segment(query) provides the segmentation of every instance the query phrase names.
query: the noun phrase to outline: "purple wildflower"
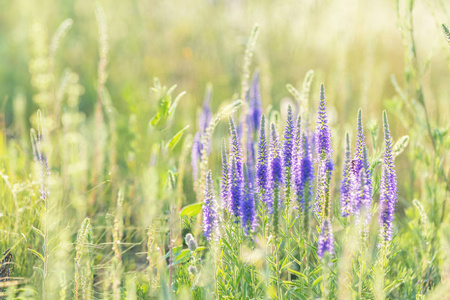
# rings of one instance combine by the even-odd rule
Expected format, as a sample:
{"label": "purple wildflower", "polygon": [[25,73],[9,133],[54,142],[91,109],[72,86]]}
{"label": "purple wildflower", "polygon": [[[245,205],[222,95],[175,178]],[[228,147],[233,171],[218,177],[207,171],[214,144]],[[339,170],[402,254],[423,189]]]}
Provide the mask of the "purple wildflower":
{"label": "purple wildflower", "polygon": [[247,167],[251,172],[253,176],[253,174],[255,170],[255,165],[256,155],[255,150],[256,144],[250,136],[248,137],[246,141],[246,146],[247,152],[246,163]]}
{"label": "purple wildflower", "polygon": [[234,214],[235,218],[240,216],[240,206],[242,201],[244,184],[242,176],[238,173],[238,164],[236,159],[233,155],[231,158],[230,171],[229,176],[230,174],[230,189],[231,187],[230,196],[230,211]]}
{"label": "purple wildflower", "polygon": [[256,184],[258,189],[258,193],[261,201],[266,202],[267,200],[265,196],[267,187],[268,178],[269,174],[268,173],[269,159],[267,150],[267,146],[265,130],[265,117],[266,116],[262,115],[261,120],[260,130],[260,134],[258,148],[258,160],[256,166]]}
{"label": "purple wildflower", "polygon": [[211,171],[209,171],[206,176],[206,185],[204,203],[202,208],[203,212],[203,230],[205,237],[209,242],[213,237],[217,239],[218,235],[218,221],[217,206],[214,194],[214,190],[212,178]]}
{"label": "purple wildflower", "polygon": [[243,177],[243,161],[242,150],[239,137],[233,120],[230,116],[229,121],[230,130],[231,138],[231,155],[236,161],[237,166],[237,170],[239,177]]}
{"label": "purple wildflower", "polygon": [[202,107],[202,110],[199,117],[199,128],[200,132],[204,133],[209,125],[210,122],[212,118],[212,112],[210,103],[212,98],[212,89],[210,85],[207,88],[205,96]]}
{"label": "purple wildflower", "polygon": [[329,219],[325,219],[323,223],[322,222],[321,230],[318,242],[318,247],[317,254],[319,259],[323,259],[322,258],[327,251],[330,255],[334,255],[334,239],[333,235],[331,222]]}
{"label": "purple wildflower", "polygon": [[[301,135],[299,154],[297,154],[298,160],[295,177],[295,189],[297,197],[297,200],[304,213],[304,216],[307,217],[310,205],[310,201],[312,194],[313,183],[314,175],[314,170],[311,149],[306,135],[304,131]],[[305,222],[309,222],[306,219]]]}
{"label": "purple wildflower", "polygon": [[372,183],[372,176],[369,163],[368,156],[367,148],[368,147],[364,146],[363,155],[363,170],[364,170],[362,178],[363,186],[362,204],[363,204],[365,208],[369,213],[372,206],[372,194],[373,190]]}
{"label": "purple wildflower", "polygon": [[330,166],[329,160],[319,161],[317,176],[316,194],[315,213],[319,220],[323,220],[325,217],[329,217],[331,205],[329,199],[330,201],[330,185],[332,170]]}
{"label": "purple wildflower", "polygon": [[201,144],[201,133],[199,130],[195,135],[193,141],[191,153],[191,154],[192,173],[195,181],[198,177],[199,169],[199,164],[201,156],[202,145]]}
{"label": "purple wildflower", "polygon": [[329,200],[330,196],[330,191],[329,187],[331,178],[331,173],[334,169],[334,165],[332,159],[331,136],[331,132],[328,123],[325,104],[325,93],[323,84],[321,84],[320,99],[318,110],[318,118],[315,135],[316,151],[318,165],[317,182],[316,205],[315,209],[317,215],[321,220],[325,217],[329,216],[330,204]]}
{"label": "purple wildflower", "polygon": [[248,168],[246,174],[247,175],[245,188],[243,200],[241,204],[241,211],[242,227],[243,225],[245,235],[248,235],[250,231],[254,230],[255,224],[255,209],[254,198],[253,183],[251,171]]}
{"label": "purple wildflower", "polygon": [[[191,159],[193,178],[196,180],[199,174],[199,165],[201,158],[201,152],[203,149],[204,145],[201,143],[203,135],[208,127],[212,117],[212,111],[210,105],[211,100],[212,96],[212,88],[209,86],[207,89],[205,97],[203,102],[202,109],[198,118],[199,120],[199,131],[197,131],[194,137],[191,153]],[[208,150],[208,154],[210,151],[210,145],[208,145]]]}
{"label": "purple wildflower", "polygon": [[350,190],[350,202],[352,206],[350,214],[354,212],[359,214],[361,206],[362,200],[362,191],[364,187],[362,180],[362,175],[364,164],[364,157],[365,139],[363,130],[362,119],[362,111],[360,108],[358,112],[357,123],[357,134],[356,147],[354,157],[351,162],[350,183],[351,183]]}
{"label": "purple wildflower", "polygon": [[39,127],[38,130],[36,144],[34,151],[36,152],[34,159],[39,162],[40,170],[40,186],[41,200],[47,201],[49,194],[48,179],[50,175],[50,171],[47,156],[43,150],[45,142],[45,138]]}
{"label": "purple wildflower", "polygon": [[351,164],[351,156],[350,141],[348,131],[346,134],[346,147],[344,163],[343,170],[343,176],[341,184],[340,194],[341,208],[341,216],[346,217],[352,214],[352,203],[350,197],[351,180],[350,176],[351,176],[350,172]]}
{"label": "purple wildflower", "polygon": [[280,149],[278,134],[275,127],[275,124],[271,123],[271,135],[270,160],[271,180],[273,181],[273,185],[279,185],[283,183],[283,172],[282,159]]}
{"label": "purple wildflower", "polygon": [[325,96],[324,85],[322,84],[321,86],[319,108],[318,106],[318,118],[315,135],[317,161],[324,160],[328,160],[331,168],[332,162],[331,157],[332,153],[331,140],[331,132],[328,123],[325,102]]}
{"label": "purple wildflower", "polygon": [[273,216],[273,225],[274,235],[278,237],[278,229],[279,219],[278,213],[281,206],[280,188],[283,181],[283,161],[281,157],[280,146],[277,131],[274,124],[272,122],[271,131],[271,137],[269,154],[270,156],[269,178],[268,187],[268,196],[271,201],[268,201],[269,211]]}
{"label": "purple wildflower", "polygon": [[396,174],[394,168],[394,157],[392,153],[392,140],[390,134],[386,111],[383,112],[384,134],[384,138],[385,142],[381,181],[380,186],[380,214],[379,218],[380,226],[380,245],[384,244],[387,246],[392,239],[392,232],[395,208],[397,200],[397,183]]}
{"label": "purple wildflower", "polygon": [[301,122],[301,118],[302,117],[298,116],[297,120],[295,136],[293,151],[293,171],[294,195],[299,205],[301,205],[301,197],[300,195],[302,190],[301,181],[302,177],[301,176],[302,148],[302,139]]}
{"label": "purple wildflower", "polygon": [[267,204],[269,208],[269,213],[273,214],[273,225],[274,235],[277,236],[278,235],[279,213],[279,208],[281,205],[280,188],[283,181],[283,177],[282,159],[280,151],[280,147],[277,132],[274,124],[272,122],[271,127],[271,143],[269,152],[270,158],[269,170],[268,193],[269,200]]}
{"label": "purple wildflower", "polygon": [[286,192],[287,204],[290,200],[291,180],[292,172],[293,156],[294,146],[295,130],[292,109],[290,105],[288,107],[287,119],[287,123],[285,127],[284,138],[285,138],[283,146],[283,158],[284,176],[286,183]]}
{"label": "purple wildflower", "polygon": [[230,168],[231,168],[230,176],[231,195],[230,207],[232,212],[236,217],[240,217],[240,205],[242,201],[243,193],[244,182],[243,171],[243,167],[242,150],[240,142],[233,119],[230,116],[229,121],[231,137],[231,157],[232,159]]}
{"label": "purple wildflower", "polygon": [[222,143],[221,151],[222,163],[222,175],[220,189],[221,187],[220,195],[221,193],[222,202],[222,206],[224,210],[229,210],[230,208],[230,178],[228,158],[227,156],[225,140],[223,138]]}
{"label": "purple wildflower", "polygon": [[249,122],[249,131],[252,131],[256,133],[259,129],[260,121],[262,113],[262,103],[260,91],[259,72],[255,72],[252,79],[252,83],[248,92],[249,108],[248,114]]}
{"label": "purple wildflower", "polygon": [[359,109],[357,119],[357,132],[356,147],[354,159],[357,160],[357,164],[356,168],[358,168],[357,170],[361,169],[363,167],[364,151],[365,143],[365,139],[362,122],[362,111],[363,110]]}

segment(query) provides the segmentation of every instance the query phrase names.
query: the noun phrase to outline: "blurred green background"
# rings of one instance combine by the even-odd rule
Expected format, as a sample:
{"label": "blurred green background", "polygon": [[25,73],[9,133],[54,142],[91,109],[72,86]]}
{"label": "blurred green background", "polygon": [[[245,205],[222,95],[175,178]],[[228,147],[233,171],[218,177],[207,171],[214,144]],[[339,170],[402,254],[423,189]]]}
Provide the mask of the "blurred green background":
{"label": "blurred green background", "polygon": [[[332,125],[339,134],[334,140],[335,148],[341,149],[344,131],[353,131],[357,109],[362,107],[365,121],[377,120],[379,125],[383,108],[397,114],[390,118],[394,138],[407,134],[413,119],[391,81],[394,75],[400,87],[407,89],[418,82],[422,85],[429,118],[432,124],[446,126],[449,122],[449,72],[450,58],[448,46],[439,25],[449,20],[450,4],[443,1],[416,1],[412,17],[414,29],[415,50],[402,43],[402,29],[406,7],[412,2],[346,0],[342,1],[219,1],[195,0],[190,1],[99,1],[105,12],[109,44],[106,87],[111,97],[111,101],[121,117],[123,127],[148,99],[153,77],[157,77],[166,85],[178,84],[177,92],[187,91],[179,106],[180,113],[174,121],[178,126],[191,125],[190,132],[195,132],[195,117],[204,96],[207,83],[212,83],[214,91],[212,105],[215,112],[224,101],[239,93],[245,48],[252,26],[258,22],[260,33],[255,49],[251,69],[260,71],[264,107],[272,103],[278,109],[282,99],[290,96],[285,86],[288,82],[299,88],[306,72],[312,68],[316,75],[313,83],[311,108],[317,107],[318,85],[325,84]],[[31,98],[37,91],[31,86],[30,61],[33,57],[33,24],[41,24],[39,33],[45,36],[48,44],[60,24],[67,18],[73,19],[72,28],[68,31],[56,53],[54,67],[55,79],[58,83],[64,70],[68,69],[77,74],[84,91],[81,95],[79,108],[86,116],[87,121],[93,118],[96,103],[97,71],[99,58],[98,27],[92,1],[16,1],[0,1],[0,104],[7,128],[11,128],[14,121],[13,102],[19,96],[25,96],[27,122],[37,109]],[[411,80],[408,54],[415,51],[420,71],[416,81]],[[119,135],[119,143],[127,142],[125,134]],[[404,159],[400,164],[401,169],[408,167]]]}
{"label": "blurred green background", "polygon": [[[245,46],[253,24],[258,23],[261,30],[255,51],[252,69],[257,68],[261,71],[264,104],[277,103],[288,94],[285,83],[299,84],[308,69],[314,69],[317,74],[313,91],[317,94],[318,83],[324,82],[327,89],[328,102],[334,106],[341,122],[354,116],[360,105],[370,118],[379,118],[381,109],[386,108],[385,101],[396,96],[390,78],[393,73],[401,84],[404,80],[404,51],[394,1],[217,1],[195,0],[191,1],[100,1],[105,13],[109,37],[108,79],[106,85],[112,97],[113,103],[121,113],[127,114],[127,103],[148,98],[148,89],[155,75],[168,84],[178,84],[179,88],[188,92],[180,106],[186,123],[192,123],[208,82],[212,82],[214,89],[213,107],[216,107],[240,88],[240,76]],[[49,40],[63,21],[70,17],[74,24],[63,40],[57,54],[55,68],[58,75],[67,67],[79,74],[81,84],[85,89],[80,105],[88,117],[93,113],[95,100],[98,57],[98,33],[93,4],[89,1],[0,1],[0,92],[2,105],[8,99],[5,110],[7,126],[12,122],[12,99],[21,92],[27,97],[28,113],[33,113],[31,97],[34,92],[31,86],[28,63],[31,58],[30,48],[31,28],[36,21],[42,23]],[[443,96],[448,95],[448,48],[436,21],[444,22],[448,20],[448,4],[418,1],[414,10],[414,26],[418,56],[423,62],[432,54],[429,69],[422,79],[432,119],[445,121],[448,103]]]}

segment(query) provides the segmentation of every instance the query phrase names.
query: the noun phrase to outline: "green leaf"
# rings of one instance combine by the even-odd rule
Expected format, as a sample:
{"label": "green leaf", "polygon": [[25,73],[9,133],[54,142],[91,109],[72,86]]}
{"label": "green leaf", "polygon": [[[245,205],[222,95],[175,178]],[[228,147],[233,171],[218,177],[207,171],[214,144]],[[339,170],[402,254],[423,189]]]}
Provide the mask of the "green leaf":
{"label": "green leaf", "polygon": [[177,95],[177,96],[173,102],[169,110],[168,114],[171,115],[174,111],[178,105],[179,102],[182,96],[183,96],[187,93],[184,91]]}
{"label": "green leaf", "polygon": [[395,157],[402,153],[406,148],[409,142],[409,137],[410,136],[406,135],[397,140],[393,147],[393,156]]}
{"label": "green leaf", "polygon": [[202,209],[203,203],[196,203],[183,207],[182,210],[180,212],[180,217],[185,216],[192,217],[198,215]]}
{"label": "green leaf", "polygon": [[320,276],[313,282],[312,287],[314,287],[319,283],[323,280],[322,279],[323,275]]}
{"label": "green leaf", "polygon": [[40,230],[32,225],[31,228],[32,230],[43,237],[44,237],[44,233]]}
{"label": "green leaf", "polygon": [[442,29],[447,40],[450,46],[450,31],[446,25],[444,24],[442,24]]}
{"label": "green leaf", "polygon": [[152,119],[150,122],[151,126],[153,126],[157,125],[161,118],[161,115],[159,111]]}
{"label": "green leaf", "polygon": [[[182,246],[177,246],[172,248],[172,253],[175,258],[179,253],[181,253]],[[170,255],[170,250],[162,257],[161,258],[162,260],[167,259]]]}
{"label": "green leaf", "polygon": [[172,150],[178,143],[182,137],[184,133],[184,131],[190,126],[188,125],[181,130],[177,133],[175,135],[172,139],[168,142],[167,147],[168,148]]}
{"label": "green leaf", "polygon": [[296,271],[292,269],[289,269],[287,270],[293,274],[297,275],[299,277],[303,278],[304,280],[308,281],[307,277],[303,273]]}
{"label": "green leaf", "polygon": [[175,257],[173,264],[174,265],[181,263],[185,261],[187,261],[187,259],[189,259],[191,250],[187,249],[185,249],[181,251],[180,254]]}
{"label": "green leaf", "polygon": [[44,258],[40,253],[33,249],[28,249],[28,251],[29,251],[39,258],[44,262],[45,262],[45,259]]}

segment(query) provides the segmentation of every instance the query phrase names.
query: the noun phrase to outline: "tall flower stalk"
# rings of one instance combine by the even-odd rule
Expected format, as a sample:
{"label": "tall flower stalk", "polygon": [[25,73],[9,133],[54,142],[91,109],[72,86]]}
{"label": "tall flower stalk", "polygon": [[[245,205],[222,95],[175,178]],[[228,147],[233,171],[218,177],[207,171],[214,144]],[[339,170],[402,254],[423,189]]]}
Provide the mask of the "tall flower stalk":
{"label": "tall flower stalk", "polygon": [[283,164],[285,184],[285,188],[286,206],[289,210],[289,206],[291,194],[291,184],[292,176],[293,156],[295,137],[295,129],[292,110],[290,105],[288,106],[287,119],[284,133],[283,154]]}
{"label": "tall flower stalk", "polygon": [[303,127],[303,131],[301,124],[302,120],[299,117],[297,123],[296,144],[295,148],[296,156],[294,171],[294,182],[295,196],[302,213],[303,219],[303,229],[307,232],[309,229],[309,217],[310,203],[313,192],[314,168],[310,144],[306,133],[307,129],[305,125]]}
{"label": "tall flower stalk", "polygon": [[380,213],[379,217],[380,227],[380,238],[379,245],[387,247],[390,243],[392,239],[393,224],[395,207],[397,202],[397,180],[394,168],[394,157],[392,152],[393,144],[390,133],[386,112],[384,110],[383,115],[384,143],[384,151],[382,167],[382,173],[380,187]]}
{"label": "tall flower stalk", "polygon": [[250,232],[254,230],[255,225],[256,225],[254,196],[253,183],[253,175],[251,174],[251,170],[247,168],[245,174],[246,172],[246,177],[243,200],[241,206],[242,207],[241,212],[241,216],[242,224],[244,231],[244,235],[249,235]]}
{"label": "tall flower stalk", "polygon": [[330,187],[331,177],[334,166],[332,159],[331,136],[331,132],[328,123],[325,102],[325,91],[322,83],[320,93],[320,98],[318,110],[318,118],[315,135],[317,161],[318,165],[317,178],[316,213],[318,219],[321,224],[318,249],[318,255],[320,260],[326,251],[333,255],[334,242],[331,223],[331,210]]}
{"label": "tall flower stalk", "polygon": [[351,153],[350,140],[348,132],[346,134],[346,147],[343,169],[343,174],[341,183],[340,194],[341,214],[342,218],[351,215],[352,211],[352,205],[350,197],[351,180],[350,176],[351,168]]}
{"label": "tall flower stalk", "polygon": [[215,199],[213,183],[211,171],[209,171],[206,176],[206,186],[204,202],[203,208],[203,231],[206,239],[210,242],[213,238],[218,239],[218,221],[217,204]]}
{"label": "tall flower stalk", "polygon": [[269,170],[268,172],[269,164],[269,154],[267,149],[267,145],[265,129],[265,117],[263,114],[261,118],[259,141],[258,146],[258,159],[256,165],[256,183],[259,200],[261,203],[265,203],[267,206],[268,199],[267,195]]}
{"label": "tall flower stalk", "polygon": [[222,143],[221,151],[222,165],[222,174],[220,188],[220,192],[222,203],[222,207],[223,209],[228,211],[230,208],[230,177],[231,179],[230,172],[230,165],[228,161],[227,152],[225,141],[223,138]]}
{"label": "tall flower stalk", "polygon": [[230,117],[229,121],[231,137],[231,148],[230,155],[231,159],[230,170],[230,177],[231,195],[230,208],[235,217],[239,217],[241,215],[240,208],[241,202],[244,195],[243,190],[244,186],[243,167],[242,150],[239,139],[233,119]]}
{"label": "tall flower stalk", "polygon": [[195,134],[192,146],[191,157],[193,176],[196,181],[199,175],[199,165],[202,151],[203,147],[210,147],[210,145],[202,145],[202,139],[210,122],[212,118],[212,112],[210,103],[212,98],[212,88],[208,86],[206,93],[202,106],[202,109],[199,115],[198,120],[198,126],[199,130]]}
{"label": "tall flower stalk", "polygon": [[329,217],[330,205],[329,187],[331,178],[331,173],[334,167],[332,157],[331,136],[331,132],[328,124],[328,120],[325,103],[325,91],[322,83],[320,93],[320,100],[318,110],[318,118],[315,135],[316,151],[316,161],[318,165],[317,177],[316,210],[316,214],[321,222],[325,219]]}
{"label": "tall flower stalk", "polygon": [[282,201],[280,195],[280,191],[283,181],[283,171],[282,160],[279,141],[277,131],[275,126],[272,122],[271,127],[271,142],[270,149],[269,153],[270,157],[269,178],[268,189],[270,197],[268,203],[269,209],[269,213],[273,213],[273,228],[275,236],[279,235],[278,234],[279,218],[279,208],[281,207]]}

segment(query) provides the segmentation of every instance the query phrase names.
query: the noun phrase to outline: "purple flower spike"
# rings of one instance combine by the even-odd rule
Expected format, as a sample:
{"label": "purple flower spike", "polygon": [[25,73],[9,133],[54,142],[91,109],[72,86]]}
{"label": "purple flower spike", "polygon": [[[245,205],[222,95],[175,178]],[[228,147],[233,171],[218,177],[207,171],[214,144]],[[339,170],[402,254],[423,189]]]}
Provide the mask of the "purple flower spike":
{"label": "purple flower spike", "polygon": [[256,184],[258,189],[258,193],[261,201],[266,202],[267,200],[266,194],[269,172],[268,174],[269,161],[266,138],[265,129],[265,117],[266,116],[262,115],[261,120],[260,130],[260,134],[258,148],[258,159],[256,167]]}
{"label": "purple flower spike", "polygon": [[247,175],[243,200],[241,204],[241,211],[242,227],[243,225],[245,235],[248,235],[250,231],[254,230],[255,224],[255,209],[254,198],[253,183],[251,171],[247,168]]}
{"label": "purple flower spike", "polygon": [[243,177],[243,161],[242,150],[239,137],[237,133],[237,131],[233,120],[230,116],[229,121],[230,130],[231,138],[231,155],[236,161],[237,166],[237,170],[239,177]]}
{"label": "purple flower spike", "polygon": [[211,171],[209,171],[206,176],[206,186],[204,202],[202,209],[203,211],[203,231],[206,238],[209,242],[213,238],[218,239],[218,221],[217,206],[214,194],[214,190],[212,178]]}
{"label": "purple flower spike", "polygon": [[379,218],[380,226],[380,246],[385,244],[387,247],[392,239],[392,233],[395,208],[397,201],[397,183],[396,174],[394,168],[394,157],[392,153],[392,140],[390,134],[386,111],[383,112],[384,134],[384,138],[385,142],[381,181],[380,186],[380,214]]}
{"label": "purple flower spike", "polygon": [[34,156],[34,160],[39,163],[40,169],[40,189],[39,189],[41,196],[41,200],[47,201],[50,193],[48,186],[48,179],[50,176],[50,170],[48,161],[46,153],[44,151],[45,138],[41,130],[39,125],[36,139],[36,148],[34,148],[34,143],[33,146]]}
{"label": "purple flower spike", "polygon": [[291,180],[292,175],[293,155],[294,148],[295,130],[292,109],[290,105],[288,106],[287,121],[284,133],[284,138],[285,138],[283,146],[283,158],[284,176],[286,183],[286,194],[287,202],[291,201],[290,200]]}
{"label": "purple flower spike", "polygon": [[242,201],[244,184],[242,176],[237,170],[237,166],[238,164],[235,157],[233,155],[231,159],[230,174],[230,185],[231,189],[230,196],[230,210],[235,217],[240,217],[240,206]]}
{"label": "purple flower spike", "polygon": [[331,255],[335,254],[334,253],[334,239],[333,235],[331,222],[329,219],[325,219],[323,223],[322,222],[321,230],[318,242],[318,247],[317,254],[319,259],[322,259],[325,253],[327,252]]}
{"label": "purple flower spike", "polygon": [[341,216],[346,217],[352,214],[353,207],[350,196],[351,180],[351,156],[350,141],[348,131],[346,134],[346,147],[344,164],[343,169],[343,178],[341,184],[340,194],[341,208]]}
{"label": "purple flower spike", "polygon": [[[362,178],[364,188],[363,189],[362,203],[367,211],[368,211],[369,213],[372,207],[372,194],[373,190],[372,183],[372,176],[369,163],[368,156],[367,148],[368,147],[364,146],[363,155],[363,170],[364,170]],[[368,214],[370,218],[370,213]]]}
{"label": "purple flower spike", "polygon": [[324,218],[329,217],[331,205],[329,199],[330,201],[330,190],[331,172],[329,160],[320,161],[318,166],[317,175],[317,185],[315,209],[315,213],[317,217],[322,222]]}
{"label": "purple flower spike", "polygon": [[230,208],[230,181],[229,166],[226,147],[225,141],[223,138],[222,143],[221,151],[222,161],[222,171],[221,186],[220,184],[221,190],[222,206],[224,210],[229,210]]}
{"label": "purple flower spike", "polygon": [[[198,118],[199,120],[199,130],[195,135],[192,146],[191,157],[192,171],[194,180],[198,179],[199,168],[199,164],[201,157],[201,151],[205,145],[202,145],[201,142],[203,135],[208,127],[212,117],[212,111],[210,105],[211,100],[212,96],[212,88],[209,86],[207,89],[205,97],[203,102],[202,109]],[[208,149],[208,154],[210,150],[210,145],[207,145]]]}
{"label": "purple flower spike", "polygon": [[208,85],[206,92],[202,107],[202,110],[199,117],[199,128],[200,132],[204,133],[209,125],[210,122],[212,118],[212,112],[210,103],[212,98],[212,87]]}
{"label": "purple flower spike", "polygon": [[364,164],[364,157],[365,139],[363,130],[362,119],[362,111],[360,108],[358,112],[357,123],[357,133],[356,148],[353,160],[351,161],[350,180],[351,185],[350,188],[350,200],[352,207],[350,214],[356,212],[358,215],[360,212],[362,201],[362,191],[364,187],[362,180],[363,175],[362,175]]}
{"label": "purple flower spike", "polygon": [[280,188],[283,182],[283,175],[282,160],[279,141],[277,132],[274,124],[272,122],[271,127],[271,133],[270,158],[269,176],[270,180],[268,186],[268,196],[270,200],[268,201],[269,211],[273,216],[273,229],[275,237],[279,236],[278,235],[279,227],[279,209],[282,203],[280,195]]}
{"label": "purple flower spike", "polygon": [[357,160],[357,167],[356,165],[358,172],[363,166],[364,151],[365,143],[365,139],[362,122],[362,111],[363,110],[359,109],[357,119],[357,138],[356,143],[355,160]]}
{"label": "purple flower spike", "polygon": [[231,137],[231,159],[232,157],[230,174],[231,186],[231,199],[230,203],[232,212],[236,217],[240,217],[240,205],[242,201],[243,193],[244,182],[243,171],[243,165],[242,150],[239,137],[233,120],[230,116],[229,121]]}
{"label": "purple flower spike", "polygon": [[295,192],[297,201],[301,208],[304,214],[305,218],[305,225],[307,225],[308,221],[307,217],[309,213],[310,204],[310,200],[312,195],[313,181],[314,177],[314,170],[311,150],[306,133],[306,127],[302,133],[300,125],[300,118],[297,124],[297,134],[296,143],[297,159],[295,169]]}
{"label": "purple flower spike", "polygon": [[191,156],[192,174],[195,181],[198,177],[199,169],[199,164],[201,156],[202,145],[201,144],[201,134],[199,130],[195,135],[193,141],[191,153]]}
{"label": "purple flower spike", "polygon": [[[271,138],[269,152],[269,163],[267,180],[267,203],[270,213],[274,213],[274,209],[278,210],[280,204],[279,189],[281,185],[282,181],[282,162],[278,137],[278,135],[274,124],[272,122],[271,127]],[[274,199],[277,203],[275,209],[274,205]]]}
{"label": "purple flower spike", "polygon": [[299,183],[300,187],[300,197],[302,206],[305,212],[307,212],[309,208],[312,194],[314,175],[313,158],[312,160],[311,148],[308,142],[308,138],[304,132],[302,135],[302,141],[300,171],[299,171],[301,179]]}
{"label": "purple flower spike", "polygon": [[273,181],[273,185],[277,185],[277,186],[283,183],[283,174],[282,157],[281,157],[279,141],[277,132],[275,126],[272,122],[271,127],[271,147],[270,152],[271,158],[270,156],[271,166],[271,180]]}
{"label": "purple flower spike", "polygon": [[317,161],[322,160],[329,160],[332,164],[331,157],[332,153],[331,140],[331,132],[328,123],[325,102],[325,96],[324,85],[322,84],[321,86],[319,107],[318,108],[318,118],[315,135]]}
{"label": "purple flower spike", "polygon": [[252,174],[252,176],[255,170],[255,165],[256,155],[255,151],[256,143],[250,138],[249,137],[246,141],[247,156],[246,163],[247,167]]}
{"label": "purple flower spike", "polygon": [[317,216],[321,221],[325,217],[329,217],[330,209],[330,184],[331,176],[334,166],[332,159],[331,136],[331,132],[328,123],[325,104],[325,96],[324,87],[322,83],[320,94],[320,100],[318,110],[318,118],[315,135],[316,154],[317,156],[316,161],[318,162],[317,183],[316,204],[315,211]]}
{"label": "purple flower spike", "polygon": [[253,76],[252,83],[248,93],[249,95],[249,109],[248,113],[249,123],[249,130],[250,130],[256,133],[259,129],[260,121],[262,113],[262,103],[260,89],[259,76],[259,72],[255,72]]}

